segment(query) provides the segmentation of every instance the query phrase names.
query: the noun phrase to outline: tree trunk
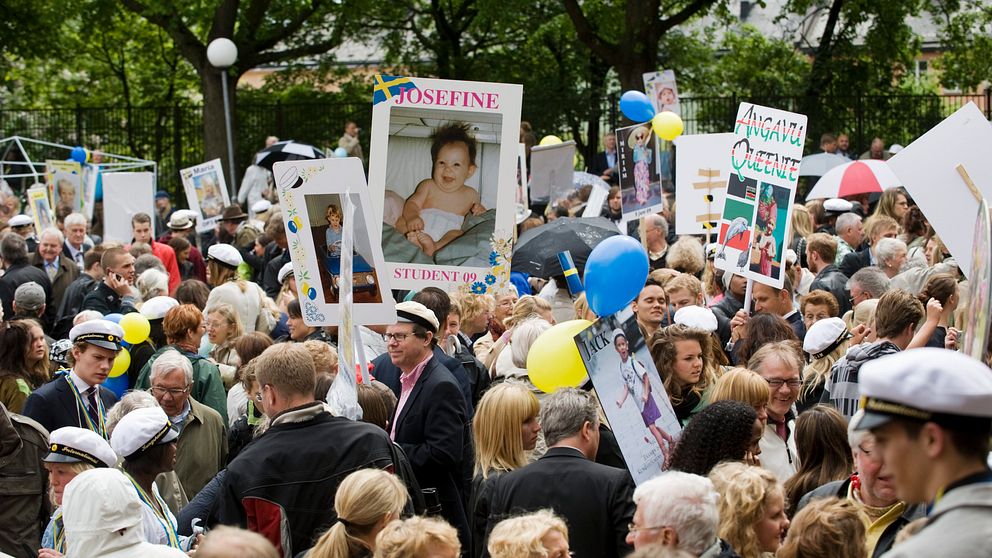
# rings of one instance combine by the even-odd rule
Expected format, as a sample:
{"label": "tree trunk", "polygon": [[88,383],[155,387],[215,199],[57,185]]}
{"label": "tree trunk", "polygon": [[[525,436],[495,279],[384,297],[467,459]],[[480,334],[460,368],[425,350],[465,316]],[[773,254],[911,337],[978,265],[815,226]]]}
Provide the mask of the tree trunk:
{"label": "tree trunk", "polygon": [[232,127],[232,136],[235,142],[234,148],[235,158],[235,176],[230,176],[229,168],[223,94],[221,79],[221,71],[208,65],[203,68],[200,75],[203,98],[204,152],[206,160],[221,158],[225,177],[229,193],[238,183],[236,132],[235,86],[237,78],[229,75],[228,88]]}

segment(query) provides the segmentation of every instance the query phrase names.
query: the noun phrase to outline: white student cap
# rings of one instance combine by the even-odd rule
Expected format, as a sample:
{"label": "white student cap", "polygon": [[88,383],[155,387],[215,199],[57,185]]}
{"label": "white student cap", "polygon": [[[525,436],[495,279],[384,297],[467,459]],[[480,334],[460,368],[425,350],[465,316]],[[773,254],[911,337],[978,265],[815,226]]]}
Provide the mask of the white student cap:
{"label": "white student cap", "polygon": [[168,417],[160,407],[147,407],[132,411],[119,420],[112,433],[110,443],[116,454],[123,458],[132,457],[155,446],[171,442],[178,438],[178,432],[172,428]]}
{"label": "white student cap", "polygon": [[399,324],[405,322],[420,325],[432,333],[436,333],[439,327],[439,323],[435,314],[429,309],[421,303],[413,301],[405,301],[396,305],[396,310]]}
{"label": "white student cap", "polygon": [[690,305],[677,310],[674,317],[674,323],[706,331],[711,333],[717,330],[717,320],[715,315],[712,310],[700,306]]}
{"label": "white student cap", "polygon": [[103,437],[88,429],[76,427],[62,427],[51,432],[49,439],[49,454],[44,458],[44,462],[55,463],[75,463],[82,462],[90,464],[96,467],[115,467],[117,462],[117,456],[109,444]]}
{"label": "white student cap", "polygon": [[122,330],[118,324],[104,319],[94,319],[82,323],[73,327],[70,331],[69,338],[72,343],[83,341],[107,349],[116,351],[121,348],[120,344],[124,335]]}
{"label": "white student cap", "polygon": [[988,428],[992,414],[992,370],[982,363],[959,352],[936,348],[921,348],[908,350],[867,362],[861,368],[859,382],[865,416],[853,427],[857,430],[877,428],[896,418],[935,423],[956,429]]}

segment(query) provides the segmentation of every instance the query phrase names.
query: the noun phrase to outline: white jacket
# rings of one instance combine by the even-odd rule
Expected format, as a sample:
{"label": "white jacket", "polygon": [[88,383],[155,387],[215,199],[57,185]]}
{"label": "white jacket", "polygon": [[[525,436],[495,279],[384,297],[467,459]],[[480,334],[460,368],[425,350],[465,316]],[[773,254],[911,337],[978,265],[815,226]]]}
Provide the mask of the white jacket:
{"label": "white jacket", "polygon": [[[230,281],[211,289],[204,311],[204,315],[208,314],[212,308],[220,304],[230,304],[238,313],[245,333],[257,330],[256,325],[260,312],[263,308],[265,293],[256,283],[247,281]],[[243,283],[246,287],[243,293],[238,283]]]}
{"label": "white jacket", "polygon": [[777,434],[775,425],[769,421],[764,430],[759,443],[761,451],[759,458],[761,467],[773,473],[776,478],[783,484],[796,473],[799,466],[799,461],[794,438],[795,420],[788,420],[789,435],[787,443]]}
{"label": "white jacket", "polygon": [[142,504],[131,484],[121,472],[115,469],[99,468],[84,472],[76,477],[66,488],[63,501],[63,515],[67,547],[66,558],[184,558],[187,554],[177,549],[145,542],[142,524]]}

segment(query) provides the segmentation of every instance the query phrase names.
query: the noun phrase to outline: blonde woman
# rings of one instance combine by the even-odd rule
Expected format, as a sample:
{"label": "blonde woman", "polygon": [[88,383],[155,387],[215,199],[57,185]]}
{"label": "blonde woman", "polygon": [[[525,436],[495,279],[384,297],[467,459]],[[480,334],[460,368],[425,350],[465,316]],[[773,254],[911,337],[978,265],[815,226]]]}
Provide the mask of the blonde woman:
{"label": "blonde woman", "polygon": [[779,558],[867,558],[867,549],[865,544],[866,529],[857,504],[850,500],[841,500],[837,498],[824,498],[809,504],[796,515],[784,543],[776,555]]}
{"label": "blonde woman", "polygon": [[477,407],[472,427],[474,440],[475,466],[470,503],[470,528],[473,534],[473,556],[481,556],[485,539],[484,534],[489,512],[489,495],[496,479],[504,473],[521,468],[528,463],[527,451],[533,450],[536,446],[540,429],[537,418],[540,410],[538,399],[524,383],[508,381],[493,386],[482,397]]}
{"label": "blonde woman", "polygon": [[276,319],[269,307],[274,305],[270,300],[267,304],[265,292],[254,282],[246,281],[238,276],[237,267],[244,262],[239,251],[229,244],[215,244],[208,249],[207,268],[208,280],[212,288],[208,297],[204,310],[209,313],[217,304],[227,304],[237,309],[243,326],[247,330],[269,333],[276,323]]}
{"label": "blonde woman", "polygon": [[488,550],[491,558],[566,558],[570,556],[568,540],[568,531],[564,521],[549,509],[545,509],[528,514],[503,520],[493,528],[488,541]]}
{"label": "blonde woman", "polygon": [[717,381],[706,362],[710,359],[709,342],[710,334],[703,330],[680,325],[674,325],[656,330],[648,342],[649,349],[677,417],[683,425],[689,420],[690,416],[705,407],[707,403],[706,392]]}
{"label": "blonde woman", "polygon": [[756,411],[758,418],[763,424],[767,424],[767,407],[770,396],[770,389],[766,380],[754,371],[741,367],[737,367],[730,370],[717,380],[709,394],[709,404],[725,400],[732,400],[747,403]]}
{"label": "blonde woman", "polygon": [[373,558],[458,558],[461,551],[457,530],[443,520],[426,517],[415,516],[405,520],[389,523],[376,538],[376,548]]}
{"label": "blonde woman", "polygon": [[785,512],[784,490],[772,473],[759,467],[753,467],[740,462],[727,462],[715,466],[709,476],[720,496],[719,513],[720,518],[719,537],[729,543],[742,558],[760,558],[767,553],[776,553],[790,524]]}
{"label": "blonde woman", "polygon": [[243,334],[243,329],[239,314],[230,304],[218,304],[206,312],[206,323],[208,340],[213,346],[208,356],[218,367],[226,389],[230,390],[237,381],[237,370],[241,363],[239,356],[234,347],[234,341]]}
{"label": "blonde woman", "polygon": [[340,485],[335,495],[334,506],[338,519],[334,525],[323,534],[311,550],[306,554],[306,558],[351,558],[370,557],[376,549],[376,537],[387,524],[398,519],[406,504],[408,496],[405,486],[395,475],[378,469],[362,469],[347,476]]}
{"label": "blonde woman", "polygon": [[807,356],[807,362],[802,374],[802,386],[796,403],[798,414],[818,404],[826,381],[835,363],[846,354],[852,343],[852,334],[842,319],[833,317],[816,321],[808,330],[803,343],[803,349]]}

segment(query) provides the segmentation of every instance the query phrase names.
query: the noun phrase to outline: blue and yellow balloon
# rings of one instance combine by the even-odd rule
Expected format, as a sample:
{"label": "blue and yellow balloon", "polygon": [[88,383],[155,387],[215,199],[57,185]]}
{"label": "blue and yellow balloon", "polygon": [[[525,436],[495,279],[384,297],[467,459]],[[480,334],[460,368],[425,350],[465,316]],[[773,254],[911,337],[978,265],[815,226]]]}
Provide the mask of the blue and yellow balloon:
{"label": "blue and yellow balloon", "polygon": [[287,227],[293,234],[297,233],[302,227],[302,223],[299,217],[294,217],[287,223]]}

